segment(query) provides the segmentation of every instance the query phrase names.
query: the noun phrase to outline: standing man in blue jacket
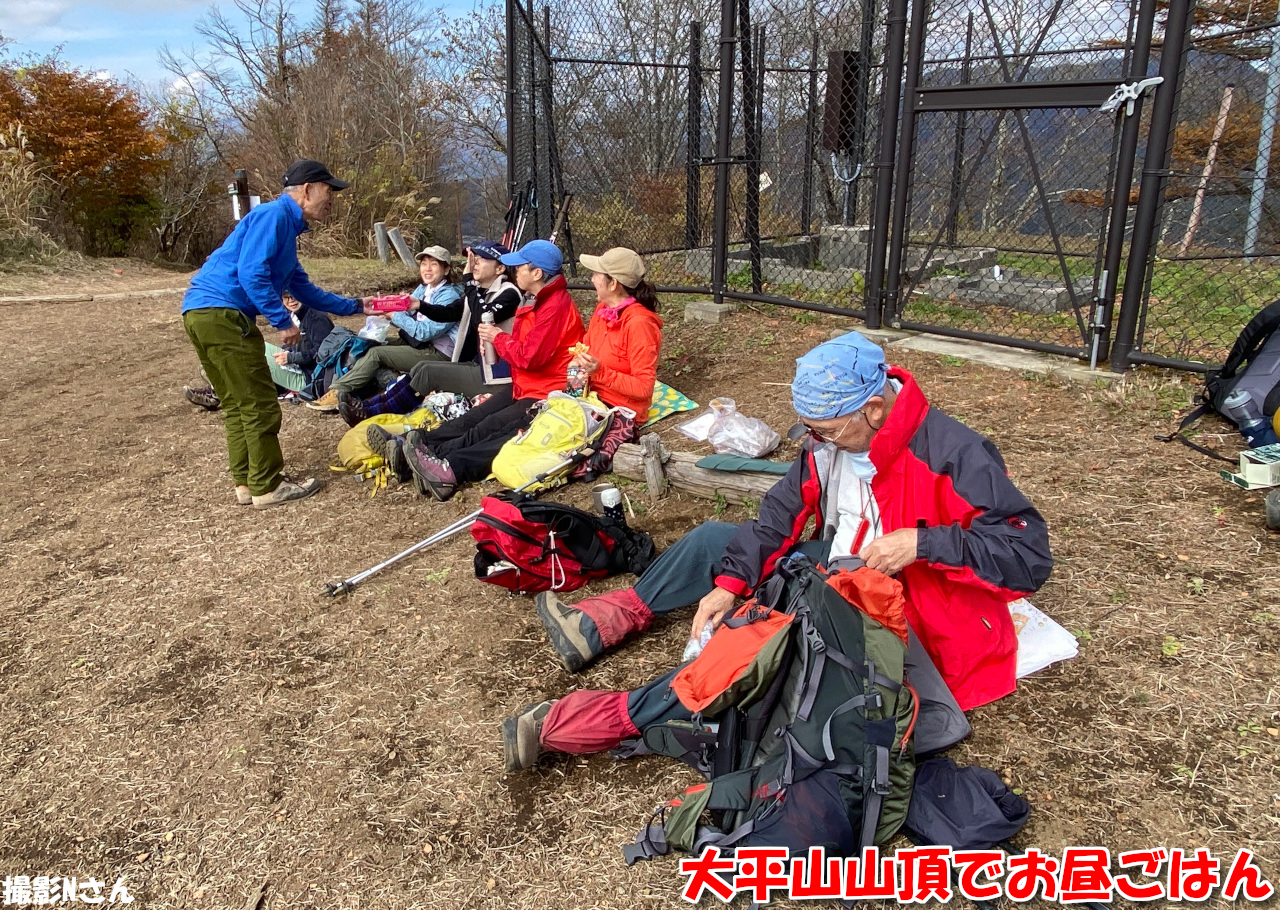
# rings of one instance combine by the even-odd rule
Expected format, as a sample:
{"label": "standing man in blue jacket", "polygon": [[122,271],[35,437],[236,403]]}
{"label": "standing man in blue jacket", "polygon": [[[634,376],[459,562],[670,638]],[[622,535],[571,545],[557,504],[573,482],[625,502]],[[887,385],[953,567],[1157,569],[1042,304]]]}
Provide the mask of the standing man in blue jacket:
{"label": "standing man in blue jacket", "polygon": [[192,279],[182,306],[183,324],[210,381],[222,402],[230,466],[237,503],[264,509],[309,496],[320,488],[315,478],[295,480],[284,475],[284,460],[278,439],[282,416],[265,354],[264,339],[255,322],[260,314],[278,331],[281,347],[298,343],[300,334],[281,298],[286,291],[307,307],[342,316],[361,313],[363,301],[334,294],[314,286],[297,260],[297,237],[308,230],[309,222],[326,220],[332,210],[335,193],[350,185],[334,177],[322,163],[306,159],[293,162],[283,177],[284,192],[278,199],[251,209]]}

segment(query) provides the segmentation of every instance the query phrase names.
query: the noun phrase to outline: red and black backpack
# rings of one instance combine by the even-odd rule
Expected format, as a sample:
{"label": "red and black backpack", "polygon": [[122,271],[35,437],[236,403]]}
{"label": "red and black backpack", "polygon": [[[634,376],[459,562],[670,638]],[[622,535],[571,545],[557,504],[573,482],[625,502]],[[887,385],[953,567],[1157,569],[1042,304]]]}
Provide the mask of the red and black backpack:
{"label": "red and black backpack", "polygon": [[649,534],[631,529],[624,523],[552,501],[539,501],[529,494],[504,492],[482,498],[481,512],[470,529],[478,547],[474,562],[476,578],[517,593],[530,594],[545,591],[573,591],[590,581],[629,571],[639,576],[657,555]]}

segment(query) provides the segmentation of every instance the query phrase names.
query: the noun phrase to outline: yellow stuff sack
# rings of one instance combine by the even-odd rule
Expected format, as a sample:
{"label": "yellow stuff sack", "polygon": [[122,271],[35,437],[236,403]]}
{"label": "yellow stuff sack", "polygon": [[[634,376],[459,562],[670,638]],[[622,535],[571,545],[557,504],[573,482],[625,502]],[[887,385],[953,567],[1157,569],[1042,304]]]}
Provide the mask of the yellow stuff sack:
{"label": "yellow stuff sack", "polygon": [[[492,473],[500,483],[512,489],[519,489],[539,475],[555,468],[578,450],[600,439],[608,425],[609,409],[593,394],[578,398],[554,391],[541,406],[529,428],[503,446],[492,464]],[[547,489],[565,482],[566,472],[562,471],[557,476],[527,487],[529,491]]]}
{"label": "yellow stuff sack", "polygon": [[385,414],[373,416],[361,422],[344,434],[337,446],[337,460],[330,466],[333,471],[367,474],[384,466],[382,455],[369,448],[367,437],[367,427],[371,424],[377,424],[398,435],[402,435],[410,429],[432,429],[440,424],[438,417],[429,408],[420,408],[408,415]]}

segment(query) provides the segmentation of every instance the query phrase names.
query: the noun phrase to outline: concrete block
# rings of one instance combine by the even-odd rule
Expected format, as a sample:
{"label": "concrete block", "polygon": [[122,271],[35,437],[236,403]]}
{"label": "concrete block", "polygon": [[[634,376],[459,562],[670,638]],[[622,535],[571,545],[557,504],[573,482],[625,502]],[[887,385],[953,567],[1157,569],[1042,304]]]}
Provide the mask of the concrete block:
{"label": "concrete block", "polygon": [[698,321],[710,324],[718,324],[729,314],[736,310],[736,305],[732,303],[715,303],[712,299],[689,301],[685,307],[684,316],[686,321]]}
{"label": "concrete block", "polygon": [[1110,384],[1122,378],[1122,374],[1099,370],[1089,370],[1086,364],[1072,358],[1022,350],[983,342],[948,338],[925,334],[919,334],[889,343],[891,347],[955,357],[1001,369],[1050,375],[1066,381]]}
{"label": "concrete block", "polygon": [[866,227],[825,226],[819,238],[818,251],[818,258],[824,269],[861,269],[866,266],[870,229]]}

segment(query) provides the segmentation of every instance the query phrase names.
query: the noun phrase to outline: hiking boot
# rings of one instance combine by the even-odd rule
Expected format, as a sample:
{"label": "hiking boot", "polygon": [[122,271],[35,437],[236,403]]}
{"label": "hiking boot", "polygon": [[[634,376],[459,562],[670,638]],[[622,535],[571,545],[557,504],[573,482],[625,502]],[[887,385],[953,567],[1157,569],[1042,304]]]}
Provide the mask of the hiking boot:
{"label": "hiking boot", "polygon": [[349,426],[353,427],[367,418],[363,402],[360,398],[348,392],[340,390],[337,394],[337,409],[340,416]]}
{"label": "hiking boot", "polygon": [[339,402],[337,391],[331,388],[320,398],[306,403],[306,407],[315,410],[325,412],[334,412],[338,410]]}
{"label": "hiking boot", "polygon": [[550,700],[525,707],[515,716],[504,720],[502,724],[502,733],[505,770],[512,773],[531,768],[536,764],[541,753],[540,736],[543,723],[555,701]]}
{"label": "hiking boot", "polygon": [[537,595],[535,601],[537,614],[557,655],[568,672],[576,673],[600,655],[604,650],[594,623],[587,615],[580,610],[565,604],[552,592],[542,592]]}
{"label": "hiking boot", "polygon": [[183,396],[191,403],[208,411],[218,411],[221,406],[220,398],[211,386],[197,387],[182,386]]}
{"label": "hiking boot", "polygon": [[419,490],[427,492],[441,502],[448,501],[456,492],[458,484],[455,474],[447,461],[433,456],[426,449],[405,445],[403,453],[410,469],[419,484]]}
{"label": "hiking boot", "polygon": [[317,492],[321,487],[320,481],[315,478],[308,478],[296,481],[285,475],[276,489],[266,494],[252,496],[252,503],[254,508],[260,510],[282,505],[293,501],[305,498]]}
{"label": "hiking boot", "polygon": [[367,444],[372,451],[381,455],[387,467],[392,471],[399,482],[405,483],[414,479],[404,454],[403,439],[377,424],[369,424],[366,430]]}
{"label": "hiking boot", "polygon": [[235,497],[238,505],[253,505],[253,497],[248,486],[242,485],[235,485]]}

